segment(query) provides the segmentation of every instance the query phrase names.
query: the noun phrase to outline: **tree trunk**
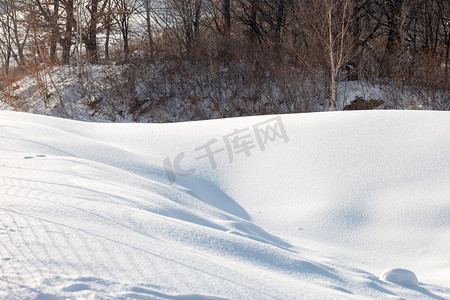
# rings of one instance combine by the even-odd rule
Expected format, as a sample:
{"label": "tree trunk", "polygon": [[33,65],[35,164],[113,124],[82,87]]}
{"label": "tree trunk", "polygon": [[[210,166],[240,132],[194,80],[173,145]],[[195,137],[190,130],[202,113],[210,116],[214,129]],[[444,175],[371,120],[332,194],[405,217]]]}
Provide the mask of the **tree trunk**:
{"label": "tree trunk", "polygon": [[230,0],[223,0],[222,7],[222,11],[225,29],[224,30],[227,36],[229,34],[231,27],[231,5]]}
{"label": "tree trunk", "polygon": [[281,46],[281,31],[283,27],[285,20],[285,0],[278,0],[278,2],[276,16],[275,36],[277,44],[280,46]]}
{"label": "tree trunk", "polygon": [[109,61],[109,44],[110,38],[111,26],[109,25],[107,25],[106,28],[105,46],[105,60],[108,61]]}
{"label": "tree trunk", "polygon": [[151,50],[153,47],[152,28],[151,25],[151,9],[150,0],[144,0],[145,9],[146,17],[147,34],[148,44]]}
{"label": "tree trunk", "polygon": [[63,64],[69,64],[70,60],[70,52],[72,44],[73,33],[73,29],[75,26],[74,9],[74,5],[73,0],[67,0],[64,4],[65,9],[66,13],[66,21],[65,32],[64,37],[61,42],[63,51],[62,54],[62,58]]}
{"label": "tree trunk", "polygon": [[98,13],[98,8],[99,0],[92,0],[89,8],[88,9],[90,14],[90,18],[87,30],[87,33],[83,37],[86,49],[87,58],[90,63],[96,64],[99,62],[99,58],[97,44],[97,35]]}
{"label": "tree trunk", "polygon": [[54,6],[52,15],[50,16],[51,24],[50,23],[51,28],[50,47],[50,59],[52,62],[56,62],[57,58],[56,49],[57,51],[57,43],[59,39],[58,17],[59,13],[59,1],[55,0],[57,1],[54,1]]}
{"label": "tree trunk", "polygon": [[393,74],[393,69],[392,67],[395,63],[395,55],[400,45],[400,24],[401,12],[403,0],[393,0],[388,2],[386,6],[388,19],[387,21],[388,27],[388,36],[386,45],[385,49],[385,53],[382,60],[381,73],[381,77],[389,77]]}
{"label": "tree trunk", "polygon": [[360,67],[362,59],[362,52],[363,44],[360,40],[362,30],[361,29],[361,5],[360,0],[353,0],[353,9],[351,21],[352,23],[351,29],[354,40],[353,46],[351,50],[352,52],[352,56],[351,60],[346,67],[348,72],[347,77],[348,80],[360,80]]}
{"label": "tree trunk", "polygon": [[334,46],[335,40],[333,30],[333,1],[331,1],[331,5],[328,9],[327,22],[328,20],[328,39],[329,37],[328,46],[329,55],[330,69],[331,67],[330,74],[330,100],[330,104],[335,112],[336,111],[337,93],[337,78],[338,72],[335,59]]}
{"label": "tree trunk", "polygon": [[129,51],[129,46],[128,35],[129,31],[128,24],[128,18],[126,14],[124,13],[121,20],[121,30],[123,41],[123,51],[127,60],[128,57]]}
{"label": "tree trunk", "polygon": [[258,32],[257,15],[259,3],[258,4],[259,0],[251,0],[250,15],[250,26],[252,31],[252,35],[253,37],[257,37],[258,36]]}

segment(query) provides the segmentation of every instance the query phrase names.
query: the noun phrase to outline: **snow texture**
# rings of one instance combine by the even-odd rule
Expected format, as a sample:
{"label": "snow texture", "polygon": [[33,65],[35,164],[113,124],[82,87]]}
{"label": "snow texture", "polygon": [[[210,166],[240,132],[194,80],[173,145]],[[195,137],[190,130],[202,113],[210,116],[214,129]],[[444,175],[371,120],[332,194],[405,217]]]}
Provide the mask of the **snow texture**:
{"label": "snow texture", "polygon": [[405,269],[401,269],[397,268],[398,269],[390,269],[386,271],[381,275],[380,279],[382,280],[391,282],[407,286],[418,286],[419,284],[418,280],[415,274],[411,271]]}
{"label": "snow texture", "polygon": [[[14,112],[0,112],[0,299],[346,299],[450,299],[450,114],[446,112],[392,111],[371,111],[282,115],[167,124],[119,124],[89,123]],[[405,278],[397,272],[388,273],[387,280],[379,280],[383,271],[394,267],[413,270],[421,280],[419,286],[394,284],[390,277]],[[214,159],[207,156],[209,149]]]}

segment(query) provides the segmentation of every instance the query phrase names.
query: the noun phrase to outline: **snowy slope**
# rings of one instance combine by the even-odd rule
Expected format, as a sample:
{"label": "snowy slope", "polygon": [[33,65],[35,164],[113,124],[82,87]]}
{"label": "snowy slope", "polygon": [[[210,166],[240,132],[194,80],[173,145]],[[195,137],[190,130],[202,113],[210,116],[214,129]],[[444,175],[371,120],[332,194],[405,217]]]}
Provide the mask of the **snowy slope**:
{"label": "snowy slope", "polygon": [[[450,117],[449,112],[371,111],[269,116],[170,124],[111,124],[87,123],[13,112],[0,112],[0,299],[118,298],[125,299],[352,299],[374,298],[395,299],[448,299],[450,295]],[[389,268],[402,268],[415,272],[420,286],[394,284],[378,278]],[[215,153],[208,158],[207,149]]]}

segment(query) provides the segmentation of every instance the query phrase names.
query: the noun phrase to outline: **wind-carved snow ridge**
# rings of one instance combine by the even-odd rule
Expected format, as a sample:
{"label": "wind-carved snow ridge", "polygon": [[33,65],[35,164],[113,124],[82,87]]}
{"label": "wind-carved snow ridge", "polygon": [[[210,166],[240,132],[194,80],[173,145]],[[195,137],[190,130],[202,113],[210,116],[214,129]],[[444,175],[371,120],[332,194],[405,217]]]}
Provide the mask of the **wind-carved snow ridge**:
{"label": "wind-carved snow ridge", "polygon": [[[213,138],[220,139],[236,129],[249,128],[275,118],[269,116],[173,124],[93,124],[11,112],[0,112],[0,299],[111,299],[358,299],[365,298],[450,299],[450,266],[448,262],[450,225],[447,182],[450,177],[450,119],[447,112],[379,112],[328,113],[279,116],[290,142],[273,136],[262,151],[255,146],[248,154],[236,152],[231,162],[225,151],[216,157],[216,168],[212,168],[206,160],[198,160],[192,151]],[[167,176],[163,159],[176,157],[181,151],[187,154],[180,167],[196,169],[195,174],[176,177],[173,182]],[[382,273],[393,266],[414,270],[413,274],[397,269]]]}

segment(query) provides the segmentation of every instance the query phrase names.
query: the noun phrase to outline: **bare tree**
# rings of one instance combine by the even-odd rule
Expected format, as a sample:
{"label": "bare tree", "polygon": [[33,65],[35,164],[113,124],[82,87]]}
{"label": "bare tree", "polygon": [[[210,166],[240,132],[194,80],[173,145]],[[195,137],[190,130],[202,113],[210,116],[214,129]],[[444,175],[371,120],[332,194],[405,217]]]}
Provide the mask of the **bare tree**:
{"label": "bare tree", "polygon": [[137,6],[137,2],[132,0],[114,0],[115,7],[114,11],[114,15],[120,31],[122,36],[123,46],[123,52],[128,59],[129,49],[129,41],[130,23],[130,19],[136,11]]}
{"label": "bare tree", "polygon": [[[299,58],[308,68],[319,76],[326,82],[328,87],[329,107],[337,111],[338,86],[340,81],[343,79],[341,75],[343,69],[353,56],[352,50],[355,41],[355,37],[351,32],[352,17],[350,0],[319,0],[312,3],[306,1],[298,8],[299,14],[297,17],[300,23],[300,33],[303,37],[302,43],[305,47],[301,50],[307,50],[310,56],[306,56],[302,51],[297,52]],[[326,69],[322,70],[321,64],[324,60]],[[316,58],[310,60],[311,56]]]}
{"label": "bare tree", "polygon": [[152,11],[152,5],[151,0],[143,0],[144,2],[145,14],[146,28],[148,44],[150,48],[153,48],[153,44],[152,27],[152,17],[151,19]]}
{"label": "bare tree", "polygon": [[74,36],[73,32],[77,25],[76,22],[74,12],[74,0],[60,0],[64,8],[65,14],[65,29],[63,37],[61,37],[60,42],[62,49],[62,62],[67,65],[70,61],[70,56],[71,48],[73,44]]}
{"label": "bare tree", "polygon": [[176,25],[178,30],[181,32],[180,37],[184,46],[188,53],[190,52],[193,43],[199,33],[201,17],[202,15],[202,0],[170,0],[170,7],[174,13],[174,21]]}
{"label": "bare tree", "polygon": [[229,0],[223,0],[222,3],[222,11],[224,23],[225,31],[228,35],[229,34],[231,27],[231,1]]}
{"label": "bare tree", "polygon": [[3,73],[7,76],[9,72],[11,59],[13,52],[13,24],[15,16],[12,10],[15,9],[8,4],[5,0],[0,3],[0,8],[3,14],[0,16],[0,20],[2,32],[0,36],[0,48],[2,56],[3,68]]}
{"label": "bare tree", "polygon": [[28,40],[31,24],[25,21],[25,17],[23,13],[26,9],[25,4],[18,1],[8,0],[0,1],[0,9],[2,13],[0,17],[0,21],[2,29],[2,35],[0,38],[0,43],[2,47],[3,58],[5,63],[4,67],[6,72],[9,70],[11,57],[12,57],[20,68],[25,67],[26,59],[24,54],[24,50]]}
{"label": "bare tree", "polygon": [[[57,44],[60,38],[60,32],[58,23],[59,19],[60,7],[60,0],[54,0],[50,1],[46,0],[32,0],[35,7],[29,6],[31,12],[38,16],[34,19],[38,22],[32,25],[40,27],[45,30],[49,33],[49,39],[50,45],[49,56],[51,61],[56,61]],[[40,18],[44,20],[44,25],[39,22]]]}
{"label": "bare tree", "polygon": [[100,16],[104,13],[108,0],[91,0],[86,7],[89,14],[89,19],[87,23],[87,27],[85,31],[82,36],[82,38],[86,48],[86,52],[88,61],[92,63],[99,63],[99,55],[97,43],[97,37],[98,27]]}

